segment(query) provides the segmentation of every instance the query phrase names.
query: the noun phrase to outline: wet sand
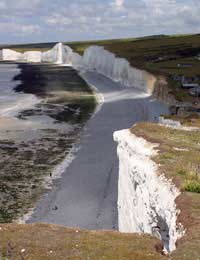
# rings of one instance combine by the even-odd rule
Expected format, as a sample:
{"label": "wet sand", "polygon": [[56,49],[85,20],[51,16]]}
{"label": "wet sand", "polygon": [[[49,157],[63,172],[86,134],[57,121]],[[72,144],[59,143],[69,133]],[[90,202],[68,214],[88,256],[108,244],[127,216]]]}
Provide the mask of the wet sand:
{"label": "wet sand", "polygon": [[78,227],[88,229],[118,229],[117,201],[118,193],[118,160],[117,156],[116,145],[113,140],[113,132],[120,129],[129,128],[135,123],[139,121],[149,120],[153,121],[161,114],[167,113],[168,109],[164,105],[141,92],[133,88],[126,88],[98,74],[93,72],[82,75],[89,83],[97,88],[104,98],[104,102],[100,109],[88,122],[81,136],[80,148],[75,159],[65,171],[61,179],[54,182],[53,189],[44,195],[40,200],[32,216],[28,221],[29,223],[38,222],[43,222],[59,224],[72,227]]}

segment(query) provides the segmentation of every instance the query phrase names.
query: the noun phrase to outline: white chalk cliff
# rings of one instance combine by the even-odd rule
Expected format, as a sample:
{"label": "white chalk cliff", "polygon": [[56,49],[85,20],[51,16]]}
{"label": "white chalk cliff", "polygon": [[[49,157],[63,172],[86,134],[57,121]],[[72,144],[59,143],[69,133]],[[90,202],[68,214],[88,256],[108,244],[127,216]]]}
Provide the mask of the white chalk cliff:
{"label": "white chalk cliff", "polygon": [[72,66],[76,67],[80,65],[81,63],[81,56],[73,51],[70,47],[62,44],[63,43],[58,43],[50,50],[46,52],[43,52],[42,55],[41,61],[44,62],[46,62],[58,64],[63,64]]}
{"label": "white chalk cliff", "polygon": [[117,57],[112,53],[106,50],[100,46],[91,46],[86,49],[83,56],[82,65],[86,70],[95,70],[100,73],[112,79],[113,80],[118,82],[125,86],[138,88],[150,94],[152,94],[156,80],[156,78],[148,72],[131,67],[129,63],[126,59]]}
{"label": "white chalk cliff", "polygon": [[0,58],[1,60],[10,61],[16,61],[20,59],[22,55],[21,54],[21,53],[8,49],[3,49],[1,50],[0,51]]}
{"label": "white chalk cliff", "polygon": [[42,62],[47,63],[61,64],[65,64],[70,65],[76,67],[80,65],[81,63],[81,56],[78,54],[73,52],[73,50],[68,46],[61,44],[63,43],[58,43],[50,50],[45,52],[35,51],[29,51],[22,53],[18,52],[8,49],[4,49],[0,51],[0,60],[11,61],[36,62],[38,63]]}
{"label": "white chalk cliff", "polygon": [[20,60],[30,62],[36,62],[40,63],[41,61],[42,53],[39,51],[26,51],[28,52],[24,52],[22,55],[21,53]]}
{"label": "white chalk cliff", "polygon": [[165,251],[170,252],[176,249],[176,240],[182,236],[182,226],[177,224],[177,218],[179,211],[177,210],[175,200],[179,194],[179,192],[173,184],[166,180],[164,176],[160,176],[157,174],[158,168],[151,158],[156,153],[154,145],[141,138],[137,137],[128,130],[123,130],[114,133],[114,140],[118,143],[119,169],[118,200],[118,211],[119,231],[124,232],[131,232],[148,233],[159,237],[163,242]]}
{"label": "white chalk cliff", "polygon": [[62,64],[64,63],[63,52],[64,47],[62,43],[59,43],[57,44],[50,50],[42,53],[42,56],[41,61],[44,62],[54,63],[58,64]]}
{"label": "white chalk cliff", "polygon": [[156,80],[156,78],[148,72],[131,67],[129,63],[126,59],[116,57],[114,54],[106,50],[102,47],[98,46],[91,46],[86,49],[82,57],[77,53],[76,53],[68,46],[58,43],[50,50],[45,52],[33,51],[29,51],[24,53],[20,53],[7,49],[3,49],[0,53],[0,58],[3,60],[12,60],[30,62],[41,62],[59,64],[64,64],[73,66],[73,67],[88,71],[95,71],[106,76],[119,83],[125,86],[138,88],[150,94],[153,92]]}

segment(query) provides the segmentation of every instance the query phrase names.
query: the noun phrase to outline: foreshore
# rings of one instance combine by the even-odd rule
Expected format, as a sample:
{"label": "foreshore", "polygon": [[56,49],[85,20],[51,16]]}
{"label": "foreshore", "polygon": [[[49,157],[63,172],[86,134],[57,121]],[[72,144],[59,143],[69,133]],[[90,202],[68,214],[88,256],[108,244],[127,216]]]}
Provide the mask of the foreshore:
{"label": "foreshore", "polygon": [[[78,142],[80,132],[85,123],[91,115],[95,107],[95,100],[90,90],[87,85],[72,68],[50,65],[44,65],[18,64],[22,71],[14,77],[14,81],[8,77],[6,84],[10,84],[19,92],[16,96],[37,96],[38,104],[33,106],[24,102],[20,111],[20,107],[16,107],[17,111],[15,114],[0,118],[0,152],[1,158],[0,162],[1,168],[0,176],[1,180],[0,188],[1,192],[0,209],[0,222],[10,222],[17,219],[29,211],[38,199],[51,184],[54,178],[58,178],[62,174],[63,162],[67,155],[71,160],[75,151],[74,144]],[[22,109],[26,104],[26,108]]]}

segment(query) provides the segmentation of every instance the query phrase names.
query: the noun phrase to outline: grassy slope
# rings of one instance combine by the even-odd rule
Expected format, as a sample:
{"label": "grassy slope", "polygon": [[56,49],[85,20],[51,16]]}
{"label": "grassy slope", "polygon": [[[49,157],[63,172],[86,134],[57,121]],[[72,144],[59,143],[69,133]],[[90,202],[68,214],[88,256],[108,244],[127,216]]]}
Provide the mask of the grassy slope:
{"label": "grassy slope", "polygon": [[[121,234],[117,232],[105,231],[89,231],[79,230],[78,232],[74,229],[69,229],[59,226],[41,224],[31,225],[1,225],[0,236],[0,258],[6,259],[25,260],[54,260],[81,259],[85,260],[93,259],[98,260],[102,259],[109,260],[113,259],[116,260],[128,259],[135,260],[163,260],[167,259],[154,250],[159,241],[147,235],[143,236],[136,234]],[[24,253],[20,253],[22,249],[26,249]]]}
{"label": "grassy slope", "polygon": [[[147,123],[141,123],[133,127],[131,131],[138,136],[144,137],[146,139],[151,142],[159,144],[157,156],[153,158],[159,166],[160,172],[163,173],[177,185],[183,192],[177,200],[178,209],[181,209],[181,213],[179,217],[179,220],[187,230],[186,236],[179,242],[177,250],[172,254],[173,258],[171,259],[186,260],[196,260],[200,256],[200,171],[199,173],[200,165],[200,158],[199,154],[200,144],[199,142],[200,138],[200,131],[186,131],[173,129],[162,126],[158,126],[157,124]],[[199,193],[186,192],[185,190],[195,191]],[[188,186],[189,182],[191,186]]]}
{"label": "grassy slope", "polygon": [[[85,48],[86,48],[92,44],[99,45],[103,46],[110,51],[116,54],[117,56],[125,58],[134,66],[140,67],[144,69],[152,69],[156,71],[161,70],[165,72],[173,72],[173,70],[169,68],[166,68],[166,60],[158,63],[153,63],[150,61],[160,57],[168,56],[168,59],[177,59],[181,60],[190,58],[195,56],[200,53],[200,35],[187,35],[178,37],[176,36],[170,36],[142,38],[133,39],[113,40],[101,41],[85,42],[65,43],[70,45],[74,50],[82,54]],[[184,69],[183,67],[184,72],[188,72],[188,68]],[[200,73],[200,71],[195,69],[194,72]],[[190,72],[193,73],[189,68]],[[179,70],[176,71],[179,72]]]}

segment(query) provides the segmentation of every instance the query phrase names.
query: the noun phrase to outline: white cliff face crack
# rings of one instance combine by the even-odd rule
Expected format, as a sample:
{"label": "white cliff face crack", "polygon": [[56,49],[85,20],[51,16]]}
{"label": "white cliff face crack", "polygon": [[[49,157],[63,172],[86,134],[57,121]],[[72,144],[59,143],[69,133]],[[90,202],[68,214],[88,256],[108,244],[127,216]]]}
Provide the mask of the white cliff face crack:
{"label": "white cliff face crack", "polygon": [[177,218],[179,211],[176,207],[175,199],[180,194],[176,187],[163,176],[159,176],[157,173],[158,170],[156,165],[151,158],[156,153],[154,149],[155,145],[149,143],[142,138],[140,138],[134,135],[128,130],[123,130],[114,133],[114,140],[118,142],[119,170],[118,201],[118,211],[119,231],[124,232],[134,232],[151,234],[159,238],[163,241],[165,251],[170,252],[176,249],[176,242],[183,234],[183,229],[181,225],[177,224]]}

